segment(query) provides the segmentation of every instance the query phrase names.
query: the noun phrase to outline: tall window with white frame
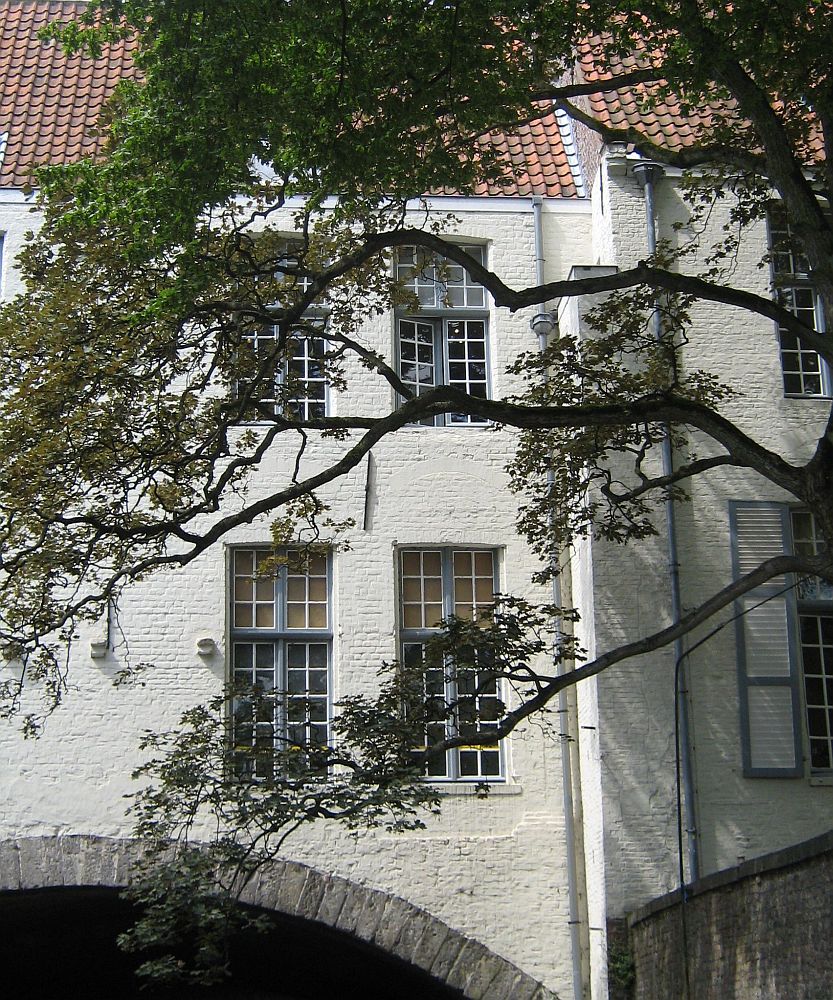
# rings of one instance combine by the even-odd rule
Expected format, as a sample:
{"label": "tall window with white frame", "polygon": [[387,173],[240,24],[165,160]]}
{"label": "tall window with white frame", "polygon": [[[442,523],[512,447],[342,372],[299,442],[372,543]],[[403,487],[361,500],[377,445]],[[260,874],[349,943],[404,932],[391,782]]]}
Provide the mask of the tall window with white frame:
{"label": "tall window with white frame", "polygon": [[[267,420],[273,416],[282,416],[292,420],[305,421],[323,418],[328,415],[328,392],[325,357],[328,347],[325,331],[328,310],[326,300],[316,300],[304,313],[302,323],[290,331],[282,348],[280,344],[280,328],[278,324],[264,324],[248,330],[243,336],[238,361],[237,395],[248,394],[251,400],[246,415],[253,420]],[[285,253],[280,260],[281,268],[287,267],[280,283],[294,296],[307,293],[313,280],[301,267],[301,241],[287,240]],[[287,303],[276,302],[276,308]]]}
{"label": "tall window with white frame", "polygon": [[[305,421],[324,418],[327,414],[327,381],[325,371],[325,356],[327,345],[325,337],[308,334],[292,334],[284,350],[279,352],[279,328],[275,324],[252,329],[243,339],[243,358],[240,366],[241,376],[238,380],[238,396],[248,392],[251,396],[249,411],[252,420],[267,419],[271,416],[282,415],[294,420]],[[253,381],[245,376],[258,376],[256,390],[252,388]]]}
{"label": "tall window with white frame", "polygon": [[[819,332],[824,332],[825,326],[821,301],[812,282],[809,266],[781,205],[776,204],[770,207],[768,214],[768,233],[774,293],[777,301],[808,326]],[[784,391],[787,396],[804,396],[827,397],[833,395],[833,382],[827,365],[817,352],[802,345],[795,334],[780,326],[779,337]]]}
{"label": "tall window with white frame", "polygon": [[[811,771],[833,771],[833,586],[818,578],[806,578],[799,581],[797,588],[797,605],[804,699]],[[791,521],[794,552],[799,555],[816,555],[824,544],[818,537],[813,516],[809,511],[791,510]]]}
{"label": "tall window with white frame", "polygon": [[[414,396],[421,396],[436,385],[454,386],[477,398],[489,398],[488,349],[488,305],[485,289],[473,280],[463,267],[447,259],[428,254],[417,247],[401,247],[397,253],[396,276],[404,290],[414,297],[416,305],[407,312],[399,310],[397,316],[397,354],[399,376]],[[485,418],[460,412],[422,421],[427,424],[486,424]],[[461,248],[479,263],[485,265],[485,246],[467,245]]]}
{"label": "tall window with white frame", "polygon": [[[420,670],[424,678],[425,698],[425,745],[429,747],[451,737],[480,735],[496,729],[503,711],[499,682],[490,663],[476,657],[464,667],[459,662],[432,663],[426,655],[428,642],[441,632],[441,621],[451,615],[472,620],[492,606],[496,589],[496,557],[492,550],[440,548],[402,549],[400,555],[401,631],[401,656],[404,669]],[[430,759],[426,771],[428,777],[452,780],[497,780],[502,776],[501,750],[497,744],[460,746]]]}
{"label": "tall window with white frame", "polygon": [[330,608],[330,559],[328,554],[291,549],[279,560],[271,549],[238,548],[231,551],[231,612],[232,679],[236,692],[234,707],[234,740],[237,772],[261,778],[274,776],[274,753],[328,743],[330,719],[330,674],[332,631]]}

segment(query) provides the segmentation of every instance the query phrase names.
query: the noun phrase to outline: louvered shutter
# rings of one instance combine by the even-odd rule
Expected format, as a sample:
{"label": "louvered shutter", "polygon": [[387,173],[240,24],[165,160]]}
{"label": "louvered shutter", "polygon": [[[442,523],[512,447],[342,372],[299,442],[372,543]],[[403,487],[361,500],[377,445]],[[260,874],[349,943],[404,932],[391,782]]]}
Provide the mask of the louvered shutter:
{"label": "louvered shutter", "polygon": [[[798,777],[802,775],[799,681],[799,661],[797,650],[795,594],[783,575],[750,592],[735,603],[742,746],[744,774],[749,777]],[[730,506],[733,575],[736,580],[754,569],[763,561],[790,550],[789,510],[785,505],[765,502],[732,502]]]}

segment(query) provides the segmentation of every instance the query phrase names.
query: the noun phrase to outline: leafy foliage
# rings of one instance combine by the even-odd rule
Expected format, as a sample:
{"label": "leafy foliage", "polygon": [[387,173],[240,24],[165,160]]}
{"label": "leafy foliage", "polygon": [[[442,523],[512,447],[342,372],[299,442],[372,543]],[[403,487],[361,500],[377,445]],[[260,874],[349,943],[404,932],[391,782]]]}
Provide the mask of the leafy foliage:
{"label": "leafy foliage", "polygon": [[235,902],[255,874],[281,855],[286,841],[311,823],[330,820],[350,830],[380,827],[391,833],[423,828],[426,816],[439,811],[439,788],[421,780],[428,760],[452,745],[492,738],[475,711],[455,739],[426,746],[426,724],[457,715],[459,702],[426,697],[430,671],[452,671],[460,690],[474,690],[500,680],[524,699],[539,692],[547,678],[537,669],[537,661],[558,639],[560,659],[574,658],[578,651],[570,638],[556,631],[561,608],[534,607],[522,601],[503,599],[494,612],[473,621],[453,617],[427,645],[424,663],[383,667],[379,695],[344,697],[333,723],[333,745],[290,742],[279,735],[267,741],[242,742],[233,728],[233,705],[241,699],[253,704],[256,717],[270,718],[283,693],[236,689],[185,712],[171,731],[146,734],[142,747],[149,757],[133,776],[143,783],[134,800],[135,834],[146,847],[127,894],[142,907],[142,916],[120,942],[127,950],[150,953],[138,972],[149,980],[209,984],[228,974],[228,942],[233,931],[262,925],[262,919],[252,917]]}
{"label": "leafy foliage", "polygon": [[[332,535],[320,489],[355,467],[377,441],[407,424],[445,413],[471,413],[521,430],[511,486],[520,496],[519,527],[544,561],[542,579],[558,570],[557,552],[583,533],[632,544],[655,532],[655,512],[668,495],[683,500],[686,481],[727,464],[750,470],[810,509],[833,554],[833,444],[826,433],[803,466],[786,461],[725,416],[731,393],[708,371],[687,371],[678,363],[692,311],[700,301],[724,303],[776,321],[833,363],[831,344],[770,299],[733,287],[733,261],[743,238],[774,196],[783,202],[829,316],[833,315],[833,233],[829,213],[833,119],[828,2],[653,3],[638,8],[610,0],[505,3],[354,0],[331,4],[302,0],[196,4],[189,0],[99,0],[78,22],[49,29],[67,48],[97,51],[113,37],[132,35],[143,79],[122,84],[109,111],[106,157],[43,169],[38,178],[43,225],[19,259],[26,292],[0,310],[0,644],[18,672],[2,691],[7,712],[19,711],[25,685],[35,682],[53,708],[66,688],[67,652],[81,621],[95,619],[127,587],[160,567],[184,565],[242,524],[269,514],[276,544]],[[147,915],[127,939],[131,947],[162,944],[146,972],[202,981],[223,967],[225,933],[236,912],[227,899],[304,824],[326,818],[348,825],[416,826],[435,793],[420,781],[426,712],[424,679],[399,670],[375,699],[345,700],[333,747],[269,747],[264,767],[242,768],[228,738],[224,699],[188,712],[170,734],[148,735],[135,816],[150,853],[133,891]],[[554,106],[597,135],[690,173],[684,183],[694,236],[687,252],[665,248],[627,272],[515,290],[443,237],[451,220],[432,217],[417,227],[406,211],[427,192],[499,189],[510,169],[487,138],[549,113]],[[464,265],[501,308],[517,309],[576,295],[611,293],[592,313],[593,338],[561,339],[513,364],[529,391],[515,399],[484,400],[444,386],[414,398],[387,359],[362,343],[362,323],[408,298],[390,277],[391,254],[410,245]],[[576,680],[677,639],[749,589],[786,570],[833,577],[828,555],[773,559],[687,614],[681,622],[585,662],[568,629],[572,611],[508,601],[489,622],[449,621],[428,659],[464,672],[489,662],[508,695],[498,731],[465,736],[482,742],[506,735]],[[292,381],[275,382],[299,337],[320,330],[309,308],[329,314],[324,371],[347,400],[341,416],[304,420],[291,413]],[[646,113],[672,101],[691,111],[691,143],[670,148],[632,126],[611,124],[593,115],[587,97],[626,91]],[[250,499],[246,486],[264,458],[285,439],[294,442],[295,468],[267,495]],[[352,360],[380,379],[394,406],[368,415],[346,378]],[[328,437],[343,446],[323,471],[301,477],[301,457]],[[715,203],[728,197],[733,207],[718,242],[699,246]],[[658,475],[654,456],[669,441],[678,459],[671,473]],[[271,350],[261,355],[250,344],[265,325],[276,330]],[[709,444],[702,459],[690,443],[692,429]],[[423,752],[444,753],[452,739]]]}
{"label": "leafy foliage", "polygon": [[[589,528],[618,541],[650,534],[654,505],[701,465],[687,460],[671,484],[645,474],[646,459],[669,434],[679,448],[685,423],[715,438],[730,454],[813,506],[825,494],[821,467],[791,470],[712,415],[726,396],[709,373],[674,372],[692,302],[702,297],[736,303],[728,259],[775,189],[786,204],[829,312],[833,312],[833,234],[814,185],[831,188],[825,148],[833,118],[824,34],[816,29],[816,7],[793,2],[762,19],[760,5],[659,4],[638,12],[614,3],[394,4],[365,0],[339,4],[246,2],[200,6],[185,0],[101,0],[75,22],[49,29],[67,48],[96,50],[115,36],[133,35],[142,79],[123,83],[110,111],[106,157],[43,169],[38,178],[44,223],[19,260],[27,292],[0,310],[0,470],[3,565],[0,639],[19,671],[3,692],[12,712],[19,708],[23,680],[38,680],[52,705],[65,689],[64,648],[84,619],[96,619],[121,590],[157,567],[185,564],[238,524],[273,511],[286,535],[295,519],[287,508],[356,465],[376,441],[406,423],[443,412],[469,412],[527,429],[513,474],[514,488],[525,494],[520,526],[539,551]],[[509,168],[487,136],[546,113],[553,103],[607,140],[626,141],[662,162],[705,169],[688,186],[696,222],[732,183],[732,227],[701,274],[680,273],[687,259],[665,249],[630,275],[516,291],[440,237],[447,220],[435,218],[415,229],[404,208],[427,191],[469,190],[507,180]],[[362,344],[361,323],[406,298],[388,273],[390,254],[401,245],[415,245],[467,266],[501,304],[516,308],[586,291],[620,290],[597,314],[600,336],[583,344],[556,344],[543,359],[521,358],[513,370],[538,373],[529,395],[513,402],[467,398],[445,386],[414,399],[387,359]],[[352,358],[390,384],[402,404],[368,417],[360,406],[338,418],[302,421],[291,414],[292,380],[274,380],[299,338],[316,330],[306,310],[314,303],[328,312],[326,378],[348,394],[344,363]],[[666,150],[632,128],[616,129],[587,115],[583,96],[620,87],[635,93],[646,110],[667,99],[690,106],[696,143]],[[345,440],[344,452],[321,476],[293,480],[256,504],[244,498],[250,475],[278,440],[293,439],[303,455],[313,430]],[[781,322],[830,360],[828,343],[782,309]],[[624,486],[614,483],[608,458],[617,452],[631,456],[633,477]],[[648,326],[659,288],[666,332],[661,345],[652,344]],[[541,458],[553,451],[561,457],[555,485],[541,487]],[[593,64],[596,83],[572,83],[576,51]],[[267,324],[277,331],[269,353],[251,352],[252,337]],[[291,250],[275,214],[296,204]],[[741,304],[774,317],[779,307],[749,294]],[[821,523],[833,529],[833,512],[818,510]],[[540,386],[545,364],[553,369],[546,391]],[[239,427],[255,413],[259,428]],[[534,435],[552,430],[540,448]]]}

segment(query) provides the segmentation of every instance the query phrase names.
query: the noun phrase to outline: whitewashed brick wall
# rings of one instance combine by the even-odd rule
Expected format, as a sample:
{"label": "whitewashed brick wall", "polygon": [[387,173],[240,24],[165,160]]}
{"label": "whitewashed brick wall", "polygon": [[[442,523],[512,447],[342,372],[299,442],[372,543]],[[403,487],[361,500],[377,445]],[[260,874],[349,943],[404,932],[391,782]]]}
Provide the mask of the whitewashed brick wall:
{"label": "whitewashed brick wall", "polygon": [[[673,714],[673,656],[667,650],[616,667],[589,684],[578,686],[590,923],[603,935],[602,907],[611,920],[675,886],[677,879]],[[830,828],[833,788],[812,786],[809,780],[746,779],[742,776],[734,631],[728,627],[695,652],[689,660],[694,764],[702,870],[705,874],[812,836]],[[686,369],[706,368],[739,393],[722,410],[744,430],[791,461],[807,460],[830,402],[783,398],[776,328],[770,321],[707,302],[696,307],[683,362]],[[574,599],[582,611],[584,632],[596,653],[670,622],[670,605],[664,524],[657,539],[624,549],[595,541],[578,544],[573,562]],[[730,470],[699,480],[691,489],[691,503],[677,506],[683,611],[690,609],[731,578],[728,503],[730,499],[786,500],[779,490],[749,472]],[[644,198],[622,155],[614,155],[604,163],[593,193],[593,260],[625,269],[647,256]],[[733,264],[732,283],[768,295],[768,269],[758,267],[767,243],[762,223],[746,237]],[[674,177],[666,177],[656,185],[658,236],[678,245],[695,235],[690,229],[672,230],[673,223],[688,218]],[[728,206],[718,204],[701,239],[704,247],[720,238]],[[603,945],[594,947],[594,969],[601,968]],[[698,440],[698,455],[712,454],[713,446]],[[604,996],[604,986],[596,977],[593,996]]]}
{"label": "whitewashed brick wall", "polygon": [[[226,549],[220,544],[180,571],[156,574],[121,600],[112,648],[102,660],[89,658],[89,641],[103,637],[103,622],[87,630],[73,650],[69,692],[40,739],[24,743],[8,725],[0,731],[0,767],[8,805],[0,818],[2,836],[70,834],[130,835],[131,825],[125,811],[142,730],[174,726],[182,710],[220,691],[226,675]],[[464,787],[449,789],[442,816],[421,833],[394,837],[376,832],[353,836],[323,824],[303,831],[287,846],[289,857],[408,899],[477,939],[551,987],[566,993],[570,979],[563,822],[558,741],[532,725],[511,741],[507,755],[508,781],[484,801]],[[513,453],[513,434],[476,428],[414,428],[405,429],[374,448],[368,530],[362,530],[366,482],[366,463],[322,493],[336,519],[355,517],[350,551],[337,551],[334,561],[334,697],[373,689],[379,664],[396,656],[396,547],[403,544],[490,545],[499,550],[503,590],[535,597],[529,576],[536,567],[514,530],[515,503],[506,489],[505,465]],[[509,284],[520,287],[534,283],[533,219],[530,202],[497,199],[462,205],[453,199],[459,236],[487,242],[490,263]],[[550,202],[545,211],[552,277],[562,277],[589,244],[590,218],[585,207]],[[505,309],[490,318],[493,391],[501,395],[514,390],[503,370],[518,352],[537,346],[528,324],[532,310],[512,316]],[[353,365],[350,392],[335,399],[336,413],[376,411],[392,404],[390,387]],[[275,489],[290,476],[292,449],[280,443],[271,451],[249,490],[248,502]],[[0,207],[0,225],[6,228],[7,265],[31,219],[18,205]],[[367,323],[360,335],[391,359],[393,318],[384,315]],[[225,543],[269,543],[269,517],[230,532]],[[317,440],[309,449],[302,470],[322,469],[345,445]],[[115,672],[138,663],[150,664],[129,689],[112,686]],[[208,657],[197,655],[196,640],[213,637],[218,652]],[[7,269],[6,295],[17,286]]]}

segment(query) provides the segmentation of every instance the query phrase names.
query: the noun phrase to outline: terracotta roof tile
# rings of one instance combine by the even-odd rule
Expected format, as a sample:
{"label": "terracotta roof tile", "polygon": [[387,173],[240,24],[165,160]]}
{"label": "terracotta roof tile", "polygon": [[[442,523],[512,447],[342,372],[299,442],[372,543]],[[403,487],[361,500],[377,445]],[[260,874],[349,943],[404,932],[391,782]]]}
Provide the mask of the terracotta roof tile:
{"label": "terracotta roof tile", "polygon": [[[79,0],[60,2],[53,0],[0,0],[0,131],[8,134],[0,173],[0,187],[25,187],[33,182],[33,169],[40,164],[67,162],[101,151],[105,138],[93,129],[104,105],[120,79],[134,75],[129,42],[108,46],[101,59],[93,60],[77,55],[67,57],[55,42],[40,42],[36,32],[52,20],[71,20],[86,6]],[[510,132],[495,132],[480,141],[497,149],[507,166],[505,183],[480,182],[472,193],[479,195],[576,197],[581,191],[581,180],[574,175],[555,113],[542,106],[542,117],[532,123],[519,125]]]}
{"label": "terracotta roof tile", "polygon": [[[702,130],[717,118],[733,117],[734,112],[730,105],[720,102],[710,102],[694,108],[685,107],[682,101],[674,95],[665,95],[658,100],[656,86],[649,84],[640,84],[630,88],[624,88],[618,91],[593,95],[587,99],[588,110],[602,123],[617,128],[631,127],[673,151],[692,145],[698,141]],[[599,43],[599,39],[592,39],[583,47],[579,63],[579,71],[585,81],[595,81],[651,66],[648,55],[624,57],[600,71],[593,54],[593,46]]]}
{"label": "terracotta roof tile", "polygon": [[135,73],[130,60],[130,44],[120,43],[107,48],[103,59],[93,60],[77,55],[67,57],[55,42],[41,42],[36,35],[48,22],[70,20],[84,8],[84,3],[40,0],[4,0],[0,5],[0,131],[7,134],[6,150],[0,169],[0,186],[20,188],[32,184],[34,167],[48,162],[68,162],[99,151],[104,140],[92,128],[105,102],[112,94],[118,81]]}
{"label": "terracotta roof tile", "polygon": [[497,149],[506,165],[506,180],[502,183],[480,183],[473,193],[480,195],[527,196],[536,195],[571,198],[578,197],[580,181],[573,175],[556,115],[542,106],[542,117],[532,122],[516,126],[511,132],[495,131],[480,141]]}

